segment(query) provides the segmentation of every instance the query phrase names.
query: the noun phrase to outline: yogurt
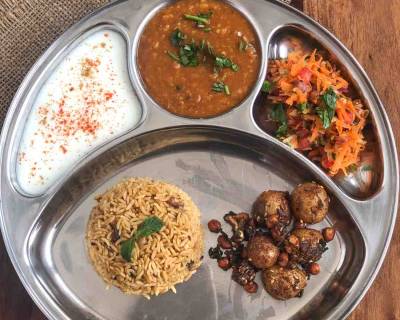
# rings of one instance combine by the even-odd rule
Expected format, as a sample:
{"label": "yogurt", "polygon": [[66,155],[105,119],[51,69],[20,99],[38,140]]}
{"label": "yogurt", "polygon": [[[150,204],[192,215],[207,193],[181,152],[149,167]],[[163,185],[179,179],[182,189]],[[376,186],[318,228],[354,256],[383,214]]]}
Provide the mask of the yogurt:
{"label": "yogurt", "polygon": [[128,74],[125,41],[119,33],[107,30],[96,32],[82,41],[59,63],[54,72],[43,85],[35,99],[23,133],[18,153],[16,172],[19,185],[24,192],[33,195],[41,194],[59,179],[86,155],[98,146],[133,128],[141,118],[141,109],[140,104],[133,90]]}

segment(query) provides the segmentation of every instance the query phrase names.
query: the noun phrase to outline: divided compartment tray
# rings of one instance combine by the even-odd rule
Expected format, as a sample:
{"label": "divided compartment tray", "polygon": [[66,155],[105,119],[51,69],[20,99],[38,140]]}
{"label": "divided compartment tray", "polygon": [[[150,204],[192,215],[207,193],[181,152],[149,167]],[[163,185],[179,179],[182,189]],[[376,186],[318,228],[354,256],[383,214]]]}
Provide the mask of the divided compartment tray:
{"label": "divided compartment tray", "polygon": [[[189,119],[176,116],[157,106],[144,90],[136,67],[135,52],[141,31],[152,14],[168,2],[162,1],[115,1],[72,27],[53,44],[32,68],[15,96],[4,124],[1,141],[1,227],[6,246],[15,268],[28,292],[46,315],[53,319],[155,319],[162,316],[168,319],[280,319],[284,318],[297,319],[339,319],[347,315],[358,303],[375,277],[386,253],[396,218],[398,197],[398,163],[392,131],[380,100],[365,73],[349,52],[326,30],[298,11],[277,1],[249,0],[231,1],[253,24],[260,38],[262,54],[262,64],[257,84],[243,103],[227,113],[211,119]],[[263,289],[254,296],[249,296],[209,259],[205,251],[203,264],[190,281],[177,286],[177,294],[168,293],[148,301],[141,297],[124,295],[117,289],[105,290],[105,285],[89,262],[84,241],[86,225],[95,196],[123,178],[130,176],[147,176],[172,182],[188,192],[202,212],[202,225],[230,210],[247,211],[259,193],[265,189],[290,190],[300,182],[314,180],[326,186],[332,199],[328,218],[315,228],[335,225],[338,234],[321,261],[321,274],[311,279],[302,298],[283,302],[272,299]],[[41,196],[27,196],[20,192],[15,177],[15,165],[19,141],[39,83],[48,76],[51,69],[75,43],[94,30],[111,29],[120,33],[125,40],[128,71],[134,89],[142,106],[142,117],[137,126],[128,132],[96,148]],[[339,64],[371,112],[372,125],[369,129],[375,152],[374,164],[381,169],[363,192],[356,188],[359,180],[346,178],[332,179],[312,162],[262,130],[254,117],[258,107],[259,93],[267,68],[267,58],[279,57],[281,47],[285,48],[285,37],[297,37],[307,45],[323,49]],[[214,236],[205,231],[206,250],[214,243]]]}

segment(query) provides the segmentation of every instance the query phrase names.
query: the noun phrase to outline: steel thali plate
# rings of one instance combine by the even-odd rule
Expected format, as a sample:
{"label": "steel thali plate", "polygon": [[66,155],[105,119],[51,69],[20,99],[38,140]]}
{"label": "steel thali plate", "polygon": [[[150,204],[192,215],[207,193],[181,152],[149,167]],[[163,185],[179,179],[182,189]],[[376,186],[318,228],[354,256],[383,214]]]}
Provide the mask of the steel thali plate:
{"label": "steel thali plate", "polygon": [[[239,106],[226,114],[210,119],[186,119],[169,114],[154,103],[142,86],[135,61],[135,53],[141,31],[151,15],[168,2],[153,0],[115,1],[72,27],[53,44],[37,62],[24,80],[13,101],[3,128],[1,144],[1,227],[6,246],[14,266],[27,290],[47,317],[54,319],[337,319],[345,317],[359,302],[378,272],[388,247],[396,218],[399,182],[397,153],[390,125],[381,102],[365,73],[346,48],[330,33],[300,12],[277,1],[249,0],[229,1],[253,22],[260,39],[263,60],[257,84],[247,99]],[[90,264],[85,251],[84,238],[86,223],[96,195],[127,176],[146,176],[166,180],[179,186],[189,193],[201,210],[203,226],[211,218],[230,210],[247,211],[258,194],[267,188],[290,190],[303,180],[316,180],[326,186],[333,198],[328,219],[317,227],[334,224],[339,235],[330,245],[330,249],[321,261],[321,274],[311,280],[302,298],[283,302],[272,299],[262,290],[255,296],[249,296],[207,257],[200,269],[191,280],[177,287],[177,294],[169,293],[150,300],[124,295],[116,289],[107,289]],[[60,60],[79,42],[93,32],[109,28],[120,33],[126,41],[126,57],[130,79],[142,106],[142,118],[137,127],[95,149],[41,196],[28,196],[19,191],[15,176],[16,155],[24,125],[32,106],[32,98]],[[373,123],[370,129],[371,145],[369,160],[381,169],[377,176],[344,178],[333,180],[313,163],[263,131],[255,119],[258,93],[267,70],[267,59],[281,57],[288,49],[287,38],[299,38],[304,44],[326,50],[351,80],[371,112]],[[215,239],[205,233],[206,248],[210,247]]]}

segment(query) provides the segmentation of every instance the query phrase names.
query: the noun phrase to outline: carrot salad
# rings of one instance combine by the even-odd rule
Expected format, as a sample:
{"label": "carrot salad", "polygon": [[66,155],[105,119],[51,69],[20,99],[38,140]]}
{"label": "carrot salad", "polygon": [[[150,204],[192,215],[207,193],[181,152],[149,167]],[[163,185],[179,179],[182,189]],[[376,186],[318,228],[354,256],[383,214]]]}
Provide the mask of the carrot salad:
{"label": "carrot salad", "polygon": [[271,120],[276,121],[278,125],[276,136],[295,149],[305,153],[310,159],[321,164],[332,176],[341,171],[345,174],[360,162],[360,152],[364,149],[366,142],[362,132],[368,116],[368,111],[359,100],[353,100],[347,96],[349,84],[340,74],[336,67],[326,60],[314,50],[311,54],[297,50],[289,53],[287,59],[275,60],[270,61],[267,79],[263,85],[263,91],[268,93],[268,101],[273,104],[272,110],[269,116]]}

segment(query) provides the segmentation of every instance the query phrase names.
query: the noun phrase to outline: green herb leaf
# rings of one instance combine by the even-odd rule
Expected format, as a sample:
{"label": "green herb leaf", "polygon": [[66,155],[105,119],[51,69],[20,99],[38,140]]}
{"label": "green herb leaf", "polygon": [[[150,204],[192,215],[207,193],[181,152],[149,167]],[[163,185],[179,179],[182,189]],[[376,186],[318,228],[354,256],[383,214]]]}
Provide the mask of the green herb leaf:
{"label": "green herb leaf", "polygon": [[357,166],[356,164],[352,164],[348,166],[347,169],[349,172],[353,172],[357,171]]}
{"label": "green herb leaf", "polygon": [[179,49],[179,56],[180,62],[183,66],[187,66],[194,67],[198,65],[197,48],[196,44],[193,41],[192,43],[183,45]]}
{"label": "green herb leaf", "polygon": [[316,111],[318,115],[321,119],[323,124],[323,126],[325,129],[329,128],[332,119],[329,115],[329,113],[327,109],[318,107],[317,106]]}
{"label": "green herb leaf", "polygon": [[246,41],[243,39],[242,38],[239,42],[239,50],[243,52],[250,48],[254,49],[254,46],[250,43]]}
{"label": "green herb leaf", "polygon": [[304,112],[308,109],[308,105],[307,102],[303,102],[305,103],[298,104],[297,107],[297,109],[302,113],[306,113]]}
{"label": "green herb leaf", "polygon": [[217,82],[213,84],[212,89],[215,92],[223,92],[224,90],[224,83],[222,82]]}
{"label": "green herb leaf", "polygon": [[322,98],[326,107],[332,110],[335,110],[336,106],[336,104],[337,96],[332,87],[331,87],[323,94]]}
{"label": "green herb leaf", "polygon": [[155,216],[152,216],[145,219],[139,226],[135,234],[130,238],[122,242],[121,241],[121,246],[120,251],[121,255],[127,262],[131,262],[132,252],[134,248],[134,243],[141,238],[149,236],[154,233],[159,232],[164,225],[162,220]]}
{"label": "green herb leaf", "polygon": [[277,137],[282,137],[286,135],[287,133],[288,128],[287,123],[287,119],[285,111],[283,104],[278,104],[273,106],[271,113],[271,119],[278,122],[279,126],[275,134],[276,134]]}
{"label": "green herb leaf", "polygon": [[180,62],[180,61],[179,57],[175,54],[169,51],[167,51],[167,54],[174,60],[178,62]]}
{"label": "green herb leaf", "polygon": [[235,72],[237,72],[239,70],[239,66],[237,64],[233,63],[231,67],[231,69]]}
{"label": "green herb leaf", "polygon": [[212,89],[215,92],[223,92],[227,95],[230,95],[230,91],[229,86],[224,83],[221,81],[220,81],[213,84]]}
{"label": "green herb leaf", "polygon": [[272,83],[266,80],[263,83],[261,90],[262,92],[266,93],[270,93],[272,89],[273,86]]}
{"label": "green herb leaf", "polygon": [[332,87],[330,87],[322,96],[322,105],[316,108],[316,111],[323,123],[323,127],[326,129],[330,127],[331,122],[335,114],[337,96]]}
{"label": "green herb leaf", "polygon": [[207,43],[207,48],[208,52],[211,56],[215,56],[215,52],[213,47],[208,41]]}
{"label": "green herb leaf", "polygon": [[216,73],[224,68],[230,68],[235,72],[237,72],[239,70],[239,66],[237,64],[233,63],[230,59],[223,56],[215,56],[215,62],[214,60],[215,69]]}
{"label": "green herb leaf", "polygon": [[159,218],[155,216],[151,216],[151,217],[146,218],[140,226],[139,226],[137,231],[135,235],[135,239],[138,240],[141,238],[149,236],[152,234],[160,231],[164,224],[162,220]]}
{"label": "green herb leaf", "polygon": [[271,119],[282,123],[287,122],[286,116],[283,104],[281,102],[280,104],[274,105],[271,112]]}
{"label": "green herb leaf", "polygon": [[224,87],[224,91],[226,95],[230,95],[230,90],[228,86],[228,85],[225,84]]}
{"label": "green herb leaf", "polygon": [[188,20],[190,20],[196,22],[197,27],[202,28],[206,27],[204,26],[210,24],[210,22],[209,20],[212,14],[212,12],[208,12],[210,13],[201,13],[198,15],[196,15],[184,14],[184,18]]}
{"label": "green herb leaf", "polygon": [[186,39],[186,35],[183,33],[178,29],[177,29],[173,31],[170,38],[172,45],[176,47],[179,47],[183,41],[184,40]]}
{"label": "green herb leaf", "polygon": [[241,39],[239,43],[239,50],[241,51],[245,51],[247,48],[247,42]]}
{"label": "green herb leaf", "polygon": [[128,262],[132,261],[131,260],[132,253],[134,246],[135,241],[134,237],[131,238],[122,242],[121,243],[120,251],[122,258]]}
{"label": "green herb leaf", "polygon": [[284,123],[280,125],[275,133],[278,138],[283,137],[287,135],[287,132],[288,128],[287,123]]}

